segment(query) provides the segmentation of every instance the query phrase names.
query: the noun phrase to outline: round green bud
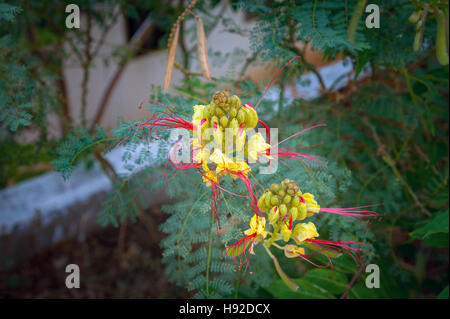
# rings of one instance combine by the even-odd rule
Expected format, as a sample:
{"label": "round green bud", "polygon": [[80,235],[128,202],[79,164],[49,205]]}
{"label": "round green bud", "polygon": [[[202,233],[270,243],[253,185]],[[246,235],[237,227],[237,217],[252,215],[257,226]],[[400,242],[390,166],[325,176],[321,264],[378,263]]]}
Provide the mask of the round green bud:
{"label": "round green bud", "polygon": [[269,211],[268,216],[269,222],[273,223],[277,221],[279,217],[279,210],[277,206],[275,206]]}
{"label": "round green bud", "polygon": [[265,199],[265,203],[267,207],[271,207],[272,206],[271,203],[271,198],[273,194],[270,191],[266,193]]}
{"label": "round green bud", "polygon": [[285,197],[286,193],[283,189],[281,189],[278,191],[278,195],[282,198]]}
{"label": "round green bud", "polygon": [[215,122],[218,127],[219,123],[219,119],[218,117],[214,115],[214,116],[211,117],[210,124],[211,122],[211,127],[214,127],[214,124]]}
{"label": "round green bud", "polygon": [[229,112],[230,119],[231,118],[235,118],[237,114],[237,109],[234,107],[232,107]]}
{"label": "round green bud", "polygon": [[291,201],[292,197],[289,195],[285,195],[283,198],[283,202],[287,204],[289,204]]}
{"label": "round green bud", "polygon": [[240,99],[237,95],[233,95],[231,98],[231,102],[232,106],[236,108],[240,108],[241,107],[241,103]]}
{"label": "round green bud", "polygon": [[267,211],[267,206],[265,204],[265,195],[267,194],[263,194],[259,199],[257,204],[260,211],[265,212]]}
{"label": "round green bud", "polygon": [[212,99],[212,100],[216,105],[225,104],[223,103],[228,103],[230,95],[229,96],[229,92],[225,91],[217,91],[214,95]]}
{"label": "round green bud", "polygon": [[254,128],[258,123],[258,116],[256,111],[252,106],[248,105],[244,105],[243,108],[246,114],[246,117],[245,122],[248,128]]}
{"label": "round green bud", "polygon": [[226,115],[224,115],[220,118],[220,122],[221,126],[225,128],[226,126],[227,128],[228,123],[228,119]]}
{"label": "round green bud", "polygon": [[238,112],[236,117],[239,123],[240,124],[244,123],[246,118],[246,115],[244,110],[242,109],[241,108]]}
{"label": "round green bud", "polygon": [[292,206],[298,207],[300,204],[300,200],[298,196],[295,196],[292,198],[291,205]]}
{"label": "round green bud", "polygon": [[270,186],[270,190],[275,193],[277,193],[279,191],[280,187],[278,184],[271,184]]}
{"label": "round green bud", "polygon": [[211,114],[210,113],[211,109],[211,105],[209,104],[205,106],[203,110],[203,115],[205,118],[209,118]]}
{"label": "round green bud", "polygon": [[225,113],[221,107],[216,107],[215,114],[216,112],[216,114],[219,118],[225,115]]}
{"label": "round green bud", "polygon": [[280,201],[278,196],[276,195],[272,196],[271,197],[271,201],[270,201],[272,205],[279,205]]}
{"label": "round green bud", "polygon": [[295,190],[292,188],[288,188],[287,191],[288,194],[292,196],[295,195]]}
{"label": "round green bud", "polygon": [[236,134],[237,132],[238,127],[239,129],[239,124],[236,118],[233,118],[230,122],[228,126],[228,127],[237,130],[233,133]]}
{"label": "round green bud", "polygon": [[284,204],[282,204],[279,206],[280,212],[282,215],[286,214],[288,210],[286,205]]}

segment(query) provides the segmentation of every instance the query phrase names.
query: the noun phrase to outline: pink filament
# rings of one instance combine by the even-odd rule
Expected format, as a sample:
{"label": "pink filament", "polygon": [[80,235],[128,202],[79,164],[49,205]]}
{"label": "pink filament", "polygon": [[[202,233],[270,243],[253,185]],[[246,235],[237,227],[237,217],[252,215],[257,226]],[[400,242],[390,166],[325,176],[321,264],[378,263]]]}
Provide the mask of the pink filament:
{"label": "pink filament", "polygon": [[373,211],[367,210],[363,208],[378,206],[383,204],[375,204],[373,205],[369,205],[356,207],[346,208],[320,208],[320,212],[325,212],[340,215],[346,216],[352,218],[356,220],[361,221],[360,219],[368,219],[380,217],[381,215]]}
{"label": "pink filament", "polygon": [[271,80],[265,91],[260,99],[254,108],[256,109],[264,97],[271,86],[273,82],[277,76],[287,65],[291,64],[291,62],[297,58],[299,58],[299,56],[296,56],[291,59],[282,67],[278,70]]}

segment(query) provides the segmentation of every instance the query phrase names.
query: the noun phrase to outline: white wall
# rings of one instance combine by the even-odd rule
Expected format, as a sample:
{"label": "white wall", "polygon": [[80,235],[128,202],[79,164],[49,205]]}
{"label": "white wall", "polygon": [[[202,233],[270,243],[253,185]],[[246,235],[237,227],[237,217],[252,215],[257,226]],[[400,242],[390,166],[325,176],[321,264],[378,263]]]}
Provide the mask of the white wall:
{"label": "white wall", "polygon": [[[108,107],[101,124],[108,129],[115,127],[117,118],[120,116],[128,119],[149,117],[145,107],[142,111],[138,110],[138,106],[141,101],[148,99],[153,84],[162,86],[167,58],[167,50],[160,50],[144,54],[132,59],[128,64],[117,85],[110,99]],[[114,62],[105,67],[101,57],[94,59],[94,65],[91,69],[88,84],[87,111],[87,118],[92,119],[95,114],[104,89],[117,66]],[[68,93],[72,115],[76,122],[80,120],[81,101],[83,70],[71,57],[64,61],[64,73],[68,88]],[[218,27],[209,35],[207,45],[209,49],[214,48],[214,51],[219,51],[224,55],[234,49],[239,48],[251,53],[248,39],[242,36],[223,31],[224,27],[219,23]],[[124,18],[122,16],[108,33],[100,55],[109,55],[114,47],[126,44],[126,30]],[[210,58],[211,75],[215,77],[223,75],[229,75],[229,64],[220,68],[214,67]],[[251,26],[245,20],[242,13],[235,14],[227,9],[224,16],[231,17],[241,26]],[[172,85],[179,83],[184,75],[178,70],[174,68],[172,81]],[[92,35],[95,40],[99,37],[99,30],[94,28]],[[192,71],[196,72],[200,71],[198,64],[194,62]],[[194,46],[196,42],[189,42],[189,35],[186,42],[188,48]],[[181,61],[180,56],[181,48],[177,49],[177,61]],[[86,27],[82,19],[81,28]]]}

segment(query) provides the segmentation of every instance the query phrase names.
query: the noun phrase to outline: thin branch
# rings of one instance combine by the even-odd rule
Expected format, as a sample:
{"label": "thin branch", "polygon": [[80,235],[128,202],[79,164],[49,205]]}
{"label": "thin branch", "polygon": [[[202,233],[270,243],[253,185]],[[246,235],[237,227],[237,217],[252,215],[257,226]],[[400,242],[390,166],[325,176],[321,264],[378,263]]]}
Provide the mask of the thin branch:
{"label": "thin branch", "polygon": [[341,295],[340,299],[346,299],[350,290],[357,282],[359,278],[362,274],[365,268],[366,267],[361,266],[354,275],[349,283],[346,287],[344,293]]}
{"label": "thin branch", "polygon": [[382,156],[383,160],[387,163],[397,178],[403,185],[410,195],[415,203],[426,216],[431,216],[431,213],[427,210],[409,185],[397,169],[395,161],[386,150],[386,146],[382,143],[376,131],[376,129],[369,121],[367,117],[363,117],[363,123],[371,130],[373,138],[378,147],[378,151]]}
{"label": "thin branch", "polygon": [[155,23],[151,21],[149,17],[147,17],[136,32],[131,39],[129,44],[130,48],[130,56],[117,67],[113,75],[110,79],[104,91],[97,110],[94,120],[91,125],[90,130],[91,132],[93,130],[96,124],[100,123],[115,87],[124,71],[130,58],[140,49],[143,44],[150,36],[152,34],[155,27]]}
{"label": "thin branch", "polygon": [[91,49],[92,37],[91,33],[92,25],[92,17],[89,9],[87,12],[87,23],[86,38],[86,42],[84,48],[84,57],[85,59],[82,63],[83,73],[83,77],[81,97],[81,122],[83,127],[86,127],[86,117],[87,99],[88,91],[89,73],[93,57],[91,53]]}
{"label": "thin branch", "polygon": [[245,73],[249,67],[257,58],[259,54],[259,52],[257,51],[255,52],[254,52],[252,56],[248,57],[247,58],[241,70],[237,79],[234,84],[236,87],[240,82],[244,79],[242,79]]}
{"label": "thin branch", "polygon": [[305,46],[304,51],[301,51],[295,44],[295,40],[294,36],[295,32],[295,24],[292,19],[291,21],[290,19],[289,28],[289,43],[288,48],[295,52],[295,54],[301,58],[301,59],[300,63],[309,71],[313,73],[317,78],[321,86],[322,90],[326,91],[326,87],[324,81],[322,77],[314,65],[307,62],[304,56],[304,52],[306,49],[306,43]]}

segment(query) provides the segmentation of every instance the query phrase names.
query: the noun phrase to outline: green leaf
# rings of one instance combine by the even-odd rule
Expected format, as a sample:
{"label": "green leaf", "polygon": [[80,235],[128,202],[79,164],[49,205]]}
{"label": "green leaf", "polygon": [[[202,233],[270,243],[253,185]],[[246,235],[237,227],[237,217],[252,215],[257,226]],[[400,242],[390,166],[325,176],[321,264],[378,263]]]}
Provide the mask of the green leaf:
{"label": "green leaf", "polygon": [[316,285],[320,287],[333,294],[340,294],[344,292],[348,281],[346,276],[336,271],[328,269],[314,269],[307,272],[303,279]]}
{"label": "green leaf", "polygon": [[294,281],[299,285],[299,289],[295,292],[287,288],[285,284],[282,280],[277,280],[273,282],[267,289],[275,298],[288,299],[335,299],[335,297],[324,289],[309,282],[305,280],[301,279],[295,279]]}
{"label": "green leaf", "polygon": [[[428,221],[426,224],[410,233],[410,237],[418,239],[427,240],[433,242],[437,238],[431,238],[430,235],[440,234],[444,233],[445,234],[449,234],[449,214],[448,209],[447,211],[434,214]],[[442,236],[439,238],[443,238]]]}
{"label": "green leaf", "polygon": [[377,298],[379,297],[377,293],[379,291],[376,289],[370,289],[366,287],[364,283],[362,283],[355,285],[349,292],[348,296],[352,299],[372,299]]}
{"label": "green leaf", "polygon": [[449,299],[449,286],[447,285],[444,289],[437,297],[437,299]]}
{"label": "green leaf", "polygon": [[369,50],[359,51],[358,56],[357,63],[355,68],[354,81],[356,81],[360,73],[363,69],[365,65],[369,62],[371,56]]}
{"label": "green leaf", "polygon": [[449,246],[449,234],[441,233],[437,233],[426,237],[423,240],[425,243],[431,246],[436,247],[445,248]]}

